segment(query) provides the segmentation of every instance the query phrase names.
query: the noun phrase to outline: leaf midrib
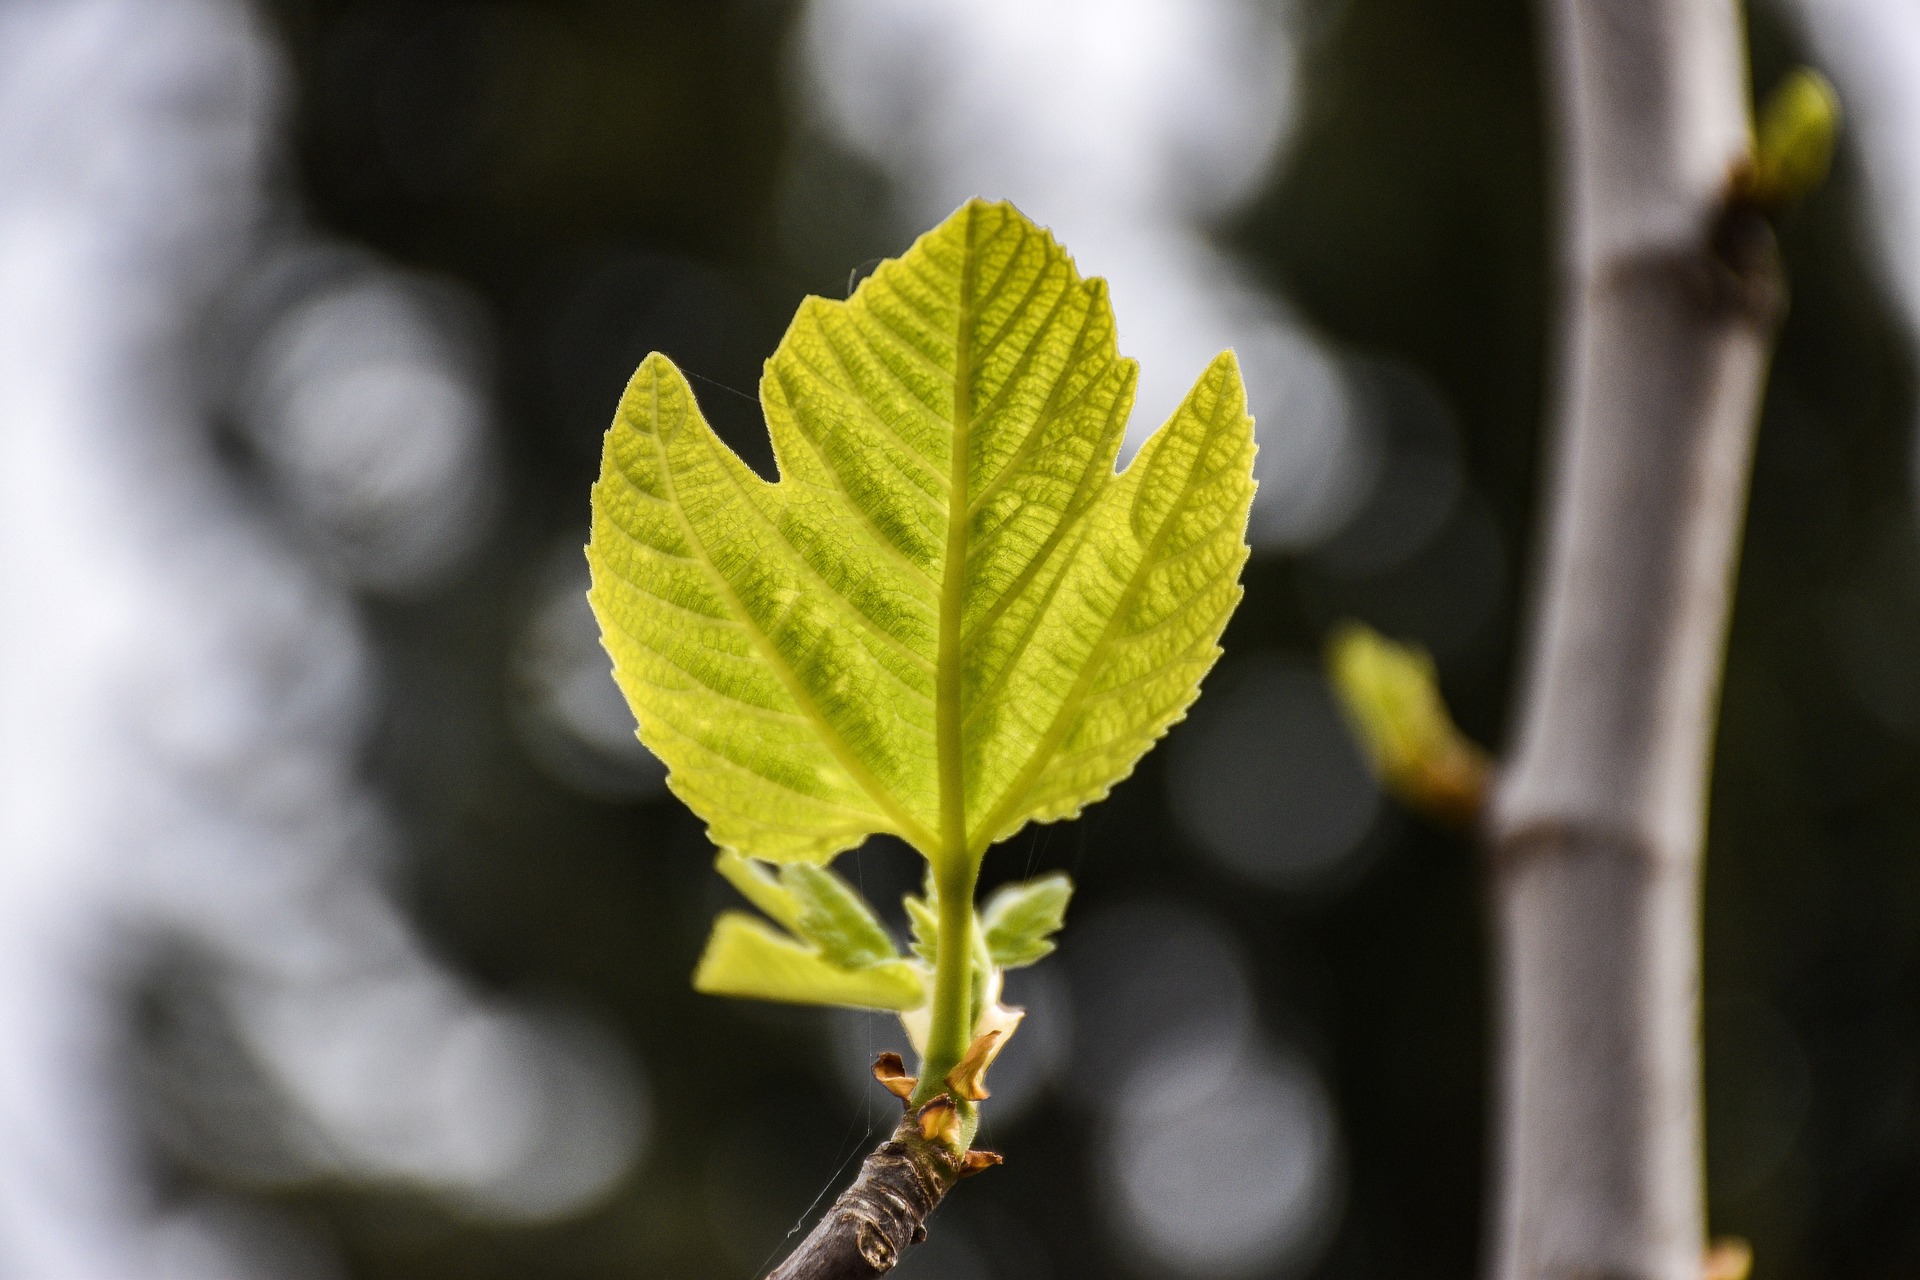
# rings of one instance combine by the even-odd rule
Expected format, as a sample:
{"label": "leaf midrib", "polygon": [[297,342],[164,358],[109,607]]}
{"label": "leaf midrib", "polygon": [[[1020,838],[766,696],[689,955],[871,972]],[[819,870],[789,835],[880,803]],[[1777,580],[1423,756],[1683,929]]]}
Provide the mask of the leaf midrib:
{"label": "leaf midrib", "polygon": [[961,655],[969,528],[969,437],[972,424],[971,382],[974,293],[978,270],[975,235],[978,204],[970,203],[966,209],[957,307],[948,493],[948,516],[943,569],[936,670],[936,740],[941,826],[941,849],[926,851],[931,861],[942,862],[968,856],[963,745],[963,712],[964,666]]}

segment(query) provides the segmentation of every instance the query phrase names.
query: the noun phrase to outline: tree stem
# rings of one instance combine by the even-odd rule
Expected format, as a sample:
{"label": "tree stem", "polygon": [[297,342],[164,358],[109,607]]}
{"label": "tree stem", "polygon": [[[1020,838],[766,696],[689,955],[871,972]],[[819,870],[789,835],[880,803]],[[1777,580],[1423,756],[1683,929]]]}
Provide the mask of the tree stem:
{"label": "tree stem", "polygon": [[1698,1029],[1699,895],[1709,761],[1753,434],[1782,289],[1770,229],[1738,200],[1731,178],[1750,146],[1743,33],[1733,0],[1543,0],[1563,169],[1560,361],[1546,554],[1530,633],[1515,747],[1488,818],[1496,947],[1497,1125],[1492,1280],[1698,1280],[1704,1240]]}
{"label": "tree stem", "polygon": [[964,1172],[963,1156],[950,1143],[924,1136],[918,1114],[910,1107],[889,1139],[867,1157],[857,1178],[768,1280],[868,1280],[890,1271],[909,1247],[925,1238],[924,1221]]}
{"label": "tree stem", "polygon": [[937,879],[938,913],[937,948],[929,1032],[918,1084],[910,1102],[917,1107],[945,1090],[945,1079],[965,1053],[971,1039],[974,1021],[973,997],[974,955],[974,899],[979,862],[962,852]]}

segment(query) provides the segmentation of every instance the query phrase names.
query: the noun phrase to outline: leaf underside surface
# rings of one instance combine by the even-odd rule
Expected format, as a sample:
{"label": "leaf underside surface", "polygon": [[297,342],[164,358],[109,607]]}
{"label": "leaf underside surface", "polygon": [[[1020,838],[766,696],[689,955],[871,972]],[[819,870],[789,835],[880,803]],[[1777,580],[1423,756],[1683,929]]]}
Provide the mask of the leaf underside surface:
{"label": "leaf underside surface", "polygon": [[1073,886],[1067,876],[1058,873],[1000,889],[987,903],[981,919],[983,937],[990,960],[1000,968],[1023,967],[1035,963],[1055,950],[1050,937],[1061,929]]}
{"label": "leaf underside surface", "polygon": [[902,1011],[922,1006],[926,998],[923,970],[908,961],[894,960],[852,969],[833,964],[816,950],[744,913],[726,912],[718,918],[694,978],[695,989],[704,993],[790,1002]]}
{"label": "leaf underside surface", "polygon": [[760,390],[781,479],[761,480],[708,427],[682,374],[657,352],[641,364],[622,397],[593,496],[591,601],[644,742],[670,767],[669,782],[722,848],[774,862],[823,863],[877,831],[902,836],[938,866],[978,855],[1028,822],[1069,818],[1108,792],[1193,701],[1240,591],[1254,444],[1233,354],[1219,355],[1123,474],[1113,470],[1135,390],[1136,365],[1118,354],[1104,281],[1082,279],[1062,247],[1010,205],[973,201],[877,271],[846,301],[807,298],[765,369]]}

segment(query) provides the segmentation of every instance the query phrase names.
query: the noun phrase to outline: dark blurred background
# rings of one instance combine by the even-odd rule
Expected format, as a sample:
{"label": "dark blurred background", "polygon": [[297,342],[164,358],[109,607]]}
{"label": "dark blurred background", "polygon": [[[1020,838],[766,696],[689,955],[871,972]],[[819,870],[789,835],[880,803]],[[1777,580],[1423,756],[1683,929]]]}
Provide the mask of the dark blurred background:
{"label": "dark blurred background", "polygon": [[[1113,286],[1122,348],[1146,367],[1136,443],[1220,345],[1241,349],[1259,418],[1263,486],[1245,598],[1198,708],[1112,797],[1074,824],[1029,829],[987,859],[987,883],[1063,868],[1079,883],[1061,953],[1011,987],[1033,1014],[997,1072],[986,1137],[1008,1164],[959,1191],[902,1274],[913,1280],[1066,1280],[1079,1276],[1466,1277],[1476,1270],[1484,1175],[1486,965],[1476,851],[1378,797],[1318,674],[1320,638],[1344,616],[1428,645],[1465,729],[1500,745],[1532,546],[1550,317],[1549,155],[1530,7],[1515,0],[575,0],[0,3],[0,325],[39,355],[0,358],[0,406],[26,423],[5,467],[44,500],[5,531],[44,568],[9,642],[43,691],[10,728],[23,836],[0,922],[0,1018],[0,1276],[745,1278],[763,1269],[892,1119],[863,1065],[905,1038],[887,1019],[699,998],[687,978],[724,889],[701,829],[633,738],[582,599],[588,490],[618,391],[648,350],[675,358],[723,436],[765,471],[757,373],[803,294],[835,295],[970,193],[1014,199]],[[1780,229],[1793,292],[1761,430],[1718,750],[1707,887],[1705,1016],[1711,1228],[1754,1242],[1757,1277],[1912,1277],[1920,1267],[1920,565],[1912,517],[1920,164],[1920,19],[1897,0],[1752,10],[1754,82],[1809,60],[1830,70],[1855,117],[1831,181]],[[837,864],[892,913],[919,873],[909,850],[875,843]]]}

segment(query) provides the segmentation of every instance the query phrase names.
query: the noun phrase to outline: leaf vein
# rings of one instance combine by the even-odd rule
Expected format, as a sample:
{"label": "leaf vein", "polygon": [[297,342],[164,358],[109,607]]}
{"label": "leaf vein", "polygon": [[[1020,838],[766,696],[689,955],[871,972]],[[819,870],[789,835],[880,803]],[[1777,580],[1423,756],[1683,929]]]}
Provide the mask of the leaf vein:
{"label": "leaf vein", "polygon": [[[1197,464],[1189,470],[1180,494],[1145,548],[1123,595],[1116,603],[1100,639],[1090,652],[1074,687],[1019,774],[982,825],[981,832],[989,838],[1005,824],[1030,793],[1051,762],[1051,756],[1083,710],[1086,693],[1099,672],[1102,661],[1118,627],[1153,566],[1160,545],[1196,490]],[[1211,431],[1202,434],[1202,448],[1211,437]],[[1218,425],[1218,414],[1210,419],[1210,425]]]}
{"label": "leaf vein", "polygon": [[[836,611],[855,623],[857,633],[877,640],[915,665],[931,673],[933,663],[893,636],[830,583],[786,538],[782,532],[741,489],[738,479],[722,465],[720,469],[741,496],[743,503],[773,535],[773,545],[783,552],[786,560],[823,589],[825,597],[841,606]],[[674,511],[690,541],[698,545],[697,536],[676,505]],[[701,556],[688,558],[709,569],[717,580],[723,581],[710,559]],[[882,667],[909,691],[916,694],[920,692],[881,663]],[[730,584],[727,593],[732,596]]]}
{"label": "leaf vein", "polygon": [[[701,553],[717,586],[748,624],[748,634],[789,688],[797,706],[813,720],[816,731],[856,784],[866,791],[896,825],[899,833],[907,839],[926,838],[926,830],[872,773],[813,700],[811,693],[787,663],[775,644],[751,625],[751,616],[730,583],[705,555],[703,543],[675,500],[673,508],[691,545]],[[663,443],[655,433],[664,482],[673,493],[672,469]],[[758,512],[758,504],[750,501],[722,460],[716,459],[744,502]],[[654,421],[658,421],[658,383],[653,387]],[[714,442],[710,439],[702,442],[711,454]]]}
{"label": "leaf vein", "polygon": [[[909,571],[931,589],[937,590],[937,584],[924,567],[915,561],[884,532],[865,505],[855,497],[837,468],[810,432],[796,422],[797,431],[833,482],[831,489],[843,497],[848,507],[852,509],[873,540],[900,566]],[[792,393],[786,390],[786,374],[777,372],[788,400],[792,404]]]}

